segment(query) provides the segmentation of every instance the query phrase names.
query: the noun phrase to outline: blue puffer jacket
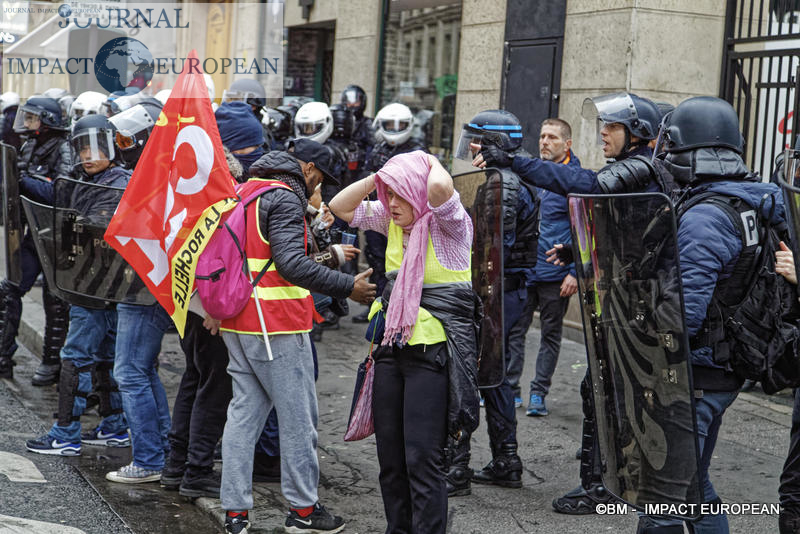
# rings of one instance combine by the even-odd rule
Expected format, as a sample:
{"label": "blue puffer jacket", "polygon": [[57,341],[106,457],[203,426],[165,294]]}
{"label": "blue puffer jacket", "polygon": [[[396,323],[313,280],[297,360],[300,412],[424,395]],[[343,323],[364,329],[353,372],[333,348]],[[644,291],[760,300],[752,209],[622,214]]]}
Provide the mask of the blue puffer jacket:
{"label": "blue puffer jacket", "polygon": [[[718,282],[730,277],[742,248],[742,240],[740,233],[722,209],[709,203],[700,203],[684,213],[679,222],[678,233],[678,244],[687,328],[690,337],[697,333],[703,323],[715,288]],[[779,188],[774,184],[749,181],[719,181],[695,187],[694,192],[713,191],[738,197],[757,210],[761,204],[763,195],[769,195],[770,200],[763,203],[762,212],[765,217],[769,216],[774,201],[776,208],[772,214],[771,222],[776,223],[784,221],[784,208]],[[696,366],[719,368],[714,362],[711,347],[703,347],[692,352],[692,363]]]}
{"label": "blue puffer jacket", "polygon": [[[567,165],[544,160],[517,156],[513,161],[511,168],[521,179],[537,187],[543,188],[561,195],[565,196],[571,193],[582,194],[603,194],[597,179],[597,172],[577,166]],[[626,154],[625,159],[640,155],[648,158],[652,158],[652,150],[646,146],[640,146]],[[660,186],[653,180],[644,191],[653,192],[660,191]]]}
{"label": "blue puffer jacket", "polygon": [[[539,189],[540,215],[539,236],[536,266],[533,270],[530,282],[552,282],[561,281],[569,274],[576,276],[574,264],[567,266],[557,266],[546,261],[546,251],[552,249],[555,244],[562,244],[569,245],[571,241],[570,223],[567,198],[554,192],[544,189]],[[570,149],[569,154],[569,160],[566,166],[580,169],[580,161]]]}

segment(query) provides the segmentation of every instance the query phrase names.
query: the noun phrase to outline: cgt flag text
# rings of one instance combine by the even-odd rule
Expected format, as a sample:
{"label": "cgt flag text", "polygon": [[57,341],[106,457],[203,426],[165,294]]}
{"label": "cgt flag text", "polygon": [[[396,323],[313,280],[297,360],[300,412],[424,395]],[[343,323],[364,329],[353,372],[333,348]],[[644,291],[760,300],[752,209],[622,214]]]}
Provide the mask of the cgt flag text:
{"label": "cgt flag text", "polygon": [[196,50],[188,55],[196,61],[188,61],[159,117],[113,218],[105,234],[105,239],[135,270],[170,316],[182,337],[193,284],[197,260],[218,224],[222,213],[233,207],[235,193],[203,75],[198,66]]}

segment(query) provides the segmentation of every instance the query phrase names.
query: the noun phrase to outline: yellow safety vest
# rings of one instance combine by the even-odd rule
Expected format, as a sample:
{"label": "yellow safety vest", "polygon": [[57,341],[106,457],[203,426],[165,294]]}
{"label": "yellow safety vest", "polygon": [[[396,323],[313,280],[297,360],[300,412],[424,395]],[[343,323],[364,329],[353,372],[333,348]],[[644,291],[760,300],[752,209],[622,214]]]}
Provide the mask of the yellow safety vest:
{"label": "yellow safety vest", "polygon": [[[431,238],[429,233],[426,255],[423,284],[437,284],[461,282],[470,282],[472,278],[471,268],[460,270],[450,270],[443,266],[437,259]],[[409,345],[428,344],[433,344],[446,341],[446,337],[443,324],[420,305],[417,319]],[[400,268],[404,254],[403,243],[403,229],[390,221],[388,233],[385,266],[386,272],[391,272]],[[369,315],[370,319],[380,308],[380,303],[374,303]]]}

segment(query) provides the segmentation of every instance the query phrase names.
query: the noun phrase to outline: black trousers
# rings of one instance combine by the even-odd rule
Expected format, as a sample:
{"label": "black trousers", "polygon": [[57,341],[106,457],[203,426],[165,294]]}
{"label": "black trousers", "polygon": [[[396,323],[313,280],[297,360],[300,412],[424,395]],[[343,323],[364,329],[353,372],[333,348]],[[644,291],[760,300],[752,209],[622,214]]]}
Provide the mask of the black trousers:
{"label": "black trousers", "polygon": [[[443,466],[447,421],[448,378],[446,366],[413,354],[413,346],[402,349],[394,349],[392,353],[377,359],[373,387],[373,413],[380,473],[379,478],[387,522],[386,534],[445,534],[447,519],[447,493]],[[443,349],[443,344],[428,346],[427,351]]]}
{"label": "black trousers", "polygon": [[231,379],[226,370],[228,363],[228,352],[221,335],[212,335],[203,325],[203,320],[195,313],[188,313],[184,338],[180,341],[186,357],[186,366],[174,404],[171,430],[168,436],[171,449],[171,461],[188,462],[188,469],[213,467],[214,448],[222,435],[227,415],[227,408],[232,396]]}
{"label": "black trousers", "polygon": [[792,416],[792,424],[790,434],[790,441],[788,454],[780,477],[779,496],[781,506],[786,509],[791,509],[792,515],[800,517],[800,389],[796,389],[794,405]]}

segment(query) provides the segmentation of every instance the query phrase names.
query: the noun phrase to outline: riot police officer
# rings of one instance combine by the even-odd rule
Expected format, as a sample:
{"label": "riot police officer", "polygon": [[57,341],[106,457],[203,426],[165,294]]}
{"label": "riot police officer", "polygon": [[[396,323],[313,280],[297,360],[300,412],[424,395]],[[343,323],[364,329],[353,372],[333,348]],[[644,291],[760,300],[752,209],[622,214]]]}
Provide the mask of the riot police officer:
{"label": "riot police officer", "polygon": [[121,160],[127,168],[133,170],[141,155],[162,109],[161,103],[154,99],[148,99],[111,117],[109,121],[115,128],[115,146],[120,152]]}
{"label": "riot police officer", "polygon": [[17,150],[21,147],[22,141],[19,135],[13,128],[20,101],[19,94],[12,92],[7,92],[0,95],[0,141],[11,146]]}
{"label": "riot police officer", "polygon": [[[117,315],[114,306],[101,306],[96,309],[74,304],[70,311],[69,336],[60,355],[63,367],[60,375],[57,419],[46,435],[26,441],[27,450],[42,454],[72,456],[81,455],[81,443],[114,447],[128,446],[130,442],[117,383],[111,373],[114,364]],[[73,210],[82,218],[107,222],[115,212],[120,196],[119,188],[125,188],[132,172],[119,166],[118,155],[114,147],[115,129],[106,116],[97,114],[84,117],[74,124],[70,142],[77,157],[75,165],[80,181],[72,183],[68,189],[60,189],[49,182],[41,182],[29,193],[37,202]],[[86,408],[86,399],[92,386],[92,371],[95,371],[96,389],[100,398],[99,412],[103,419],[97,427],[90,431],[81,433],[80,417]],[[93,184],[108,186],[95,188]]]}
{"label": "riot police officer", "polygon": [[[13,130],[26,139],[20,150],[17,162],[21,193],[28,196],[43,182],[37,177],[66,178],[72,174],[72,156],[63,126],[61,108],[54,99],[43,97],[32,97],[19,108]],[[41,272],[41,266],[29,231],[25,233],[20,250],[22,278],[18,284],[6,279],[0,282],[0,377],[13,378],[13,363],[12,357],[17,348],[16,339],[22,312],[22,296],[28,292]],[[44,336],[42,361],[31,381],[38,386],[50,385],[57,381],[60,367],[59,353],[66,337],[68,306],[50,293],[45,285],[43,293],[46,321]]]}
{"label": "riot police officer", "polygon": [[[475,166],[509,167],[524,181],[565,196],[571,193],[616,193],[642,191],[672,191],[675,187],[666,173],[656,173],[651,162],[652,150],[647,143],[656,138],[661,118],[658,108],[652,101],[629,93],[618,93],[587,99],[584,103],[582,113],[585,119],[596,122],[598,140],[605,157],[614,161],[598,172],[543,160],[516,155],[495,144],[473,145],[481,150],[473,162]],[[591,381],[588,372],[581,385],[584,413],[581,456],[581,485],[559,498],[554,499],[553,506],[557,512],[569,514],[594,514],[595,504],[609,502],[612,498],[602,484],[600,460],[591,394]]]}
{"label": "riot police officer", "polygon": [[355,119],[354,129],[351,138],[358,144],[360,151],[359,168],[364,165],[366,155],[370,152],[375,142],[372,119],[364,114],[367,102],[367,97],[365,91],[358,85],[350,84],[341,92],[340,103],[348,109],[353,112]]}
{"label": "riot police officer", "polygon": [[[506,340],[511,329],[522,317],[527,298],[526,281],[537,260],[539,213],[539,204],[536,188],[525,183],[511,169],[503,168],[502,173],[502,205],[503,229],[504,288],[503,311],[503,335]],[[469,438],[461,439],[457,445],[451,444],[449,470],[447,479],[449,495],[465,495],[470,493],[470,479],[475,482],[514,488],[522,488],[522,463],[517,453],[515,402],[513,388],[506,377],[499,386],[483,390],[492,456],[491,462],[473,475],[469,465],[470,449]],[[512,154],[525,157],[531,156],[522,148],[522,127],[516,116],[505,110],[486,110],[475,115],[463,128],[455,157],[472,161],[471,144],[493,144]],[[507,360],[501,364],[507,368]]]}
{"label": "riot police officer", "polygon": [[[677,206],[679,216],[677,240],[687,327],[692,350],[690,357],[695,398],[696,420],[699,449],[699,484],[703,492],[702,503],[721,503],[709,478],[709,467],[724,413],[737,396],[743,381],[730,369],[728,347],[737,347],[732,332],[720,311],[724,302],[742,302],[750,291],[749,282],[759,258],[748,250],[764,244],[758,237],[762,219],[775,228],[785,225],[782,196],[776,184],[761,183],[761,178],[747,167],[742,159],[743,143],[737,113],[729,103],[714,97],[694,97],[681,102],[664,120],[661,130],[663,166],[679,186],[688,189]],[[642,534],[667,534],[683,532],[681,521],[642,516],[638,532]],[[726,515],[708,514],[691,523],[690,531],[725,534],[729,531]],[[745,324],[739,328],[755,339],[766,325],[752,326]],[[772,315],[775,310],[754,309],[749,316]],[[737,216],[734,220],[721,200],[728,199]],[[742,227],[746,220],[753,221],[752,235],[747,235],[750,227]],[[705,194],[717,195],[703,200]]]}

